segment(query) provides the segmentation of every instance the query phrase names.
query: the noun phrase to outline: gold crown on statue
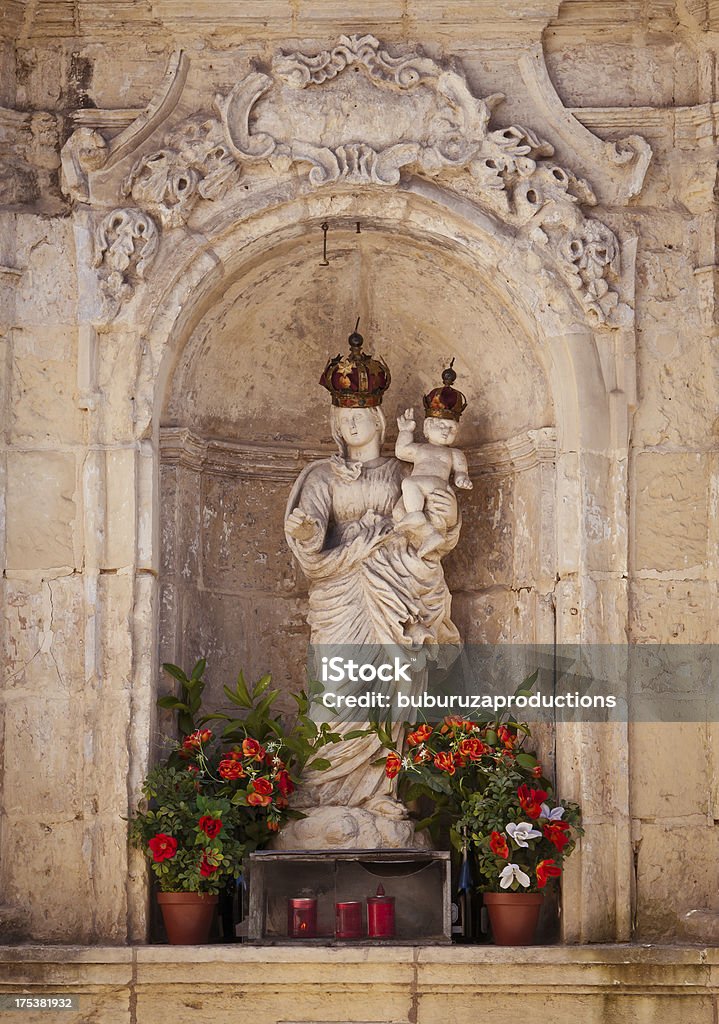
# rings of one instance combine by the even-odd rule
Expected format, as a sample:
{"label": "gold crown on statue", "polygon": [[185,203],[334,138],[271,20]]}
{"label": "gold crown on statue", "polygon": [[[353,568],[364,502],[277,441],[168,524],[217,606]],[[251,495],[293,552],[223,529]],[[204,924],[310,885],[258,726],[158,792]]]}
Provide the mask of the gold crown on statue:
{"label": "gold crown on statue", "polygon": [[339,355],[329,360],[318,382],[330,392],[333,406],[347,408],[367,408],[381,405],[383,395],[391,383],[390,371],[383,359],[362,352],[364,338],[357,332],[359,316],[354,331],[349,337],[350,353],[343,357]]}
{"label": "gold crown on statue", "polygon": [[447,368],[443,371],[442,376],[443,385],[434,389],[424,396],[423,401],[426,417],[451,419],[458,422],[467,405],[466,397],[452,386],[458,376],[453,369],[454,357]]}

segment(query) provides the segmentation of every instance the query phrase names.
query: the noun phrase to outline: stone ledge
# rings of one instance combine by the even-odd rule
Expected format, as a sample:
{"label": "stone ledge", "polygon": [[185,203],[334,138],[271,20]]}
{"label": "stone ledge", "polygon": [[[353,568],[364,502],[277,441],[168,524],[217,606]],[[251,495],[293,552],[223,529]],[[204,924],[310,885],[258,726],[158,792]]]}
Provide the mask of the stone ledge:
{"label": "stone ledge", "polygon": [[[253,1024],[337,1024],[434,1024],[440,1019],[468,1020],[486,1012],[490,997],[493,1012],[531,1020],[536,1024],[569,1024],[581,1018],[583,1024],[635,1024],[637,1020],[714,1024],[719,994],[719,947],[630,945],[611,945],[504,948],[489,946],[463,947],[254,947],[245,945],[97,947],[61,946],[0,946],[0,993],[73,995],[79,999],[79,1012],[64,1012],[63,1024],[93,1021],[115,1024],[173,1024],[192,1008],[194,1019],[221,1024],[236,1022],[239,999],[252,1008]],[[26,1011],[23,1021],[33,1024],[36,1016]]]}

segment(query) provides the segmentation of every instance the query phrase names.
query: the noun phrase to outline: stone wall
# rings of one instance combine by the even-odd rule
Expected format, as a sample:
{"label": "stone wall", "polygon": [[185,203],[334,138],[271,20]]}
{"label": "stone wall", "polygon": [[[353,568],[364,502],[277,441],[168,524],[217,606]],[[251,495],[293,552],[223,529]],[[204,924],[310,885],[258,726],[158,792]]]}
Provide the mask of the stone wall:
{"label": "stone wall", "polygon": [[[123,5],[14,1],[0,23],[0,138],[13,148],[0,173],[0,376],[4,653],[0,890],[19,934],[39,940],[120,943],[146,935],[143,865],[127,851],[125,816],[162,735],[153,718],[161,658],[188,662],[203,649],[218,672],[263,672],[265,644],[281,631],[292,653],[269,661],[282,684],[293,685],[302,660],[303,590],[280,539],[280,520],[289,483],[305,459],[330,446],[315,379],[327,356],[340,350],[358,312],[369,347],[386,355],[394,374],[389,423],[453,354],[472,409],[463,428],[476,479],[461,547],[446,566],[466,639],[702,643],[714,641],[717,606],[716,426],[716,19],[709,4],[655,0],[623,4],[538,0],[522,4],[401,2],[204,4],[159,0]],[[565,883],[565,938],[573,940],[700,938],[714,934],[717,799],[716,725],[557,728],[558,787],[582,800],[590,829]],[[344,34],[372,32],[394,57],[420,55],[448,73],[436,95],[462,115],[459,151],[440,153],[423,133],[429,106],[406,109],[396,82],[378,99],[368,78],[351,70],[311,92],[311,117],[279,83],[276,54],[319,53]],[[340,142],[338,109],[363,126],[365,147],[410,143],[421,148],[393,174],[344,149],[334,181],[298,147],[319,117]],[[187,157],[178,134],[197,118],[218,119],[214,96],[224,97],[223,153]],[[488,168],[511,125],[522,125],[524,171]],[[268,78],[270,91],[241,114],[236,84]],[[169,151],[180,177],[152,178],[159,151]],[[271,161],[256,156],[258,131],[276,141]],[[319,267],[323,221],[329,222],[330,267]],[[590,249],[587,222],[605,225]]]}

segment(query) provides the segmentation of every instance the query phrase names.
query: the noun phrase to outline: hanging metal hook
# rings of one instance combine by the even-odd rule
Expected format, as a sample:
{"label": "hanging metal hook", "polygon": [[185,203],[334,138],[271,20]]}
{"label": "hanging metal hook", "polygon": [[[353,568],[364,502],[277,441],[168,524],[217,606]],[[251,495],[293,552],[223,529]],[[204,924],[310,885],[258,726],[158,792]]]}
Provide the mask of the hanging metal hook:
{"label": "hanging metal hook", "polygon": [[322,266],[328,266],[329,262],[327,258],[327,233],[329,229],[329,225],[327,222],[323,222],[321,226],[323,233],[323,259],[319,265]]}

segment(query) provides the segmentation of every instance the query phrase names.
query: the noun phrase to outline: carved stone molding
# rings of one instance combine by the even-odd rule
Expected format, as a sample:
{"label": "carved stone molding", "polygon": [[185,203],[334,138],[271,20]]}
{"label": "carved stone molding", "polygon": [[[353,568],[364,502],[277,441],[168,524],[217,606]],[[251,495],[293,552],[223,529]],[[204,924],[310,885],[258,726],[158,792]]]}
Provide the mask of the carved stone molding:
{"label": "carved stone molding", "polygon": [[[205,472],[222,476],[236,476],[260,478],[281,482],[293,482],[302,467],[312,461],[331,456],[335,451],[335,447],[319,448],[296,447],[292,445],[250,444],[205,438],[184,427],[163,427],[160,432],[160,446],[162,462],[167,465],[178,465],[196,472]],[[541,463],[555,463],[557,451],[557,435],[554,426],[527,431],[505,441],[492,442],[464,447],[472,475],[524,472]]]}
{"label": "carved stone molding", "polygon": [[[311,188],[351,186],[395,187],[404,173],[437,179],[444,189],[458,192],[491,212],[551,260],[576,293],[591,324],[622,326],[631,321],[631,310],[619,300],[620,244],[610,229],[598,220],[587,218],[580,207],[596,205],[596,195],[585,181],[553,161],[553,146],[522,126],[491,129],[491,113],[503,96],[474,97],[462,72],[442,65],[418,51],[393,55],[372,35],[341,36],[335,47],[315,53],[279,51],[267,72],[254,70],[215,102],[215,115],[196,115],[174,126],[163,138],[161,146],[138,157],[116,189],[114,201],[123,205],[129,198],[167,230],[184,226],[201,200],[217,201],[241,182],[245,190],[255,189],[266,175],[297,175]],[[147,110],[104,149],[96,128],[86,121],[65,146],[66,187],[81,200],[92,193],[92,176],[107,184],[109,167],[147,137],[161,116],[177,104],[187,72],[182,54],[173,57],[162,88]]]}
{"label": "carved stone molding", "polygon": [[103,218],[96,230],[94,265],[99,270],[109,318],[115,316],[122,302],[131,296],[137,281],[142,280],[157,251],[159,237],[156,225],[150,216],[142,211],[131,209],[116,209]]}
{"label": "carved stone molding", "polygon": [[603,141],[586,128],[563,103],[555,89],[546,66],[542,45],[536,45],[531,53],[521,56],[519,63],[522,76],[530,93],[559,137],[569,146],[583,164],[596,169],[601,188],[599,200],[609,205],[623,204],[640,193],[652,155],[652,149],[644,138],[636,133],[616,141]]}

